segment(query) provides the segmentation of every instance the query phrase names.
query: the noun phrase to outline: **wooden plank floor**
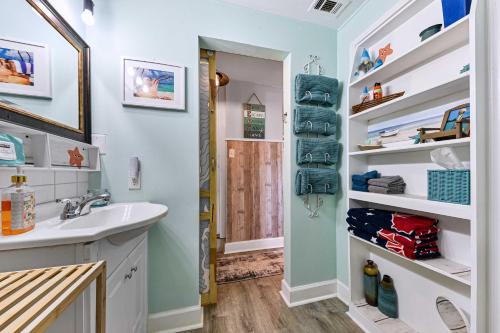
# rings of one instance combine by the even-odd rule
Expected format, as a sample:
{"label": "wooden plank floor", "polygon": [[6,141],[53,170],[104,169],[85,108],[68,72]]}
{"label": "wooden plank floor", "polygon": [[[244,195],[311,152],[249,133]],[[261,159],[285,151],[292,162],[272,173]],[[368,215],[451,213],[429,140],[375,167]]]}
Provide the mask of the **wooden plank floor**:
{"label": "wooden plank floor", "polygon": [[287,307],[278,293],[281,287],[282,275],[220,285],[218,287],[218,304],[204,309],[204,328],[188,332],[193,333],[286,333],[360,333],[364,332],[346,315],[347,306],[336,298],[292,308]]}

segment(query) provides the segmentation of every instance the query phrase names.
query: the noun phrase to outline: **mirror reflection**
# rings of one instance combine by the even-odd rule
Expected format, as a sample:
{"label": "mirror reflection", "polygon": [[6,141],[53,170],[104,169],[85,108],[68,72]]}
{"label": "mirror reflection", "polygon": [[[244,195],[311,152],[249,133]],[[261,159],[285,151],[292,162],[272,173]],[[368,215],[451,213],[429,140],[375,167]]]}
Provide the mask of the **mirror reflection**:
{"label": "mirror reflection", "polygon": [[79,60],[78,51],[34,9],[28,2],[20,0],[2,0],[2,8],[9,11],[4,11],[0,23],[0,104],[7,105],[12,109],[27,112],[51,122],[78,129],[80,121],[79,74]]}

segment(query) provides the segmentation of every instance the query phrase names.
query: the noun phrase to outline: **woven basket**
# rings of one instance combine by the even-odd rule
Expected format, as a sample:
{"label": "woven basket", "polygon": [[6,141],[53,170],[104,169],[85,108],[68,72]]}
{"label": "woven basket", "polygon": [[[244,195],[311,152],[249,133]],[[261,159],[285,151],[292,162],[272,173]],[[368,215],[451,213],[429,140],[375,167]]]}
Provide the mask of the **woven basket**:
{"label": "woven basket", "polygon": [[446,202],[466,205],[470,205],[470,170],[428,170],[428,200]]}
{"label": "woven basket", "polygon": [[353,114],[356,114],[360,112],[364,111],[381,104],[386,103],[392,100],[400,97],[404,95],[405,93],[404,91],[398,93],[386,96],[380,99],[376,99],[356,105],[352,106],[352,110]]}

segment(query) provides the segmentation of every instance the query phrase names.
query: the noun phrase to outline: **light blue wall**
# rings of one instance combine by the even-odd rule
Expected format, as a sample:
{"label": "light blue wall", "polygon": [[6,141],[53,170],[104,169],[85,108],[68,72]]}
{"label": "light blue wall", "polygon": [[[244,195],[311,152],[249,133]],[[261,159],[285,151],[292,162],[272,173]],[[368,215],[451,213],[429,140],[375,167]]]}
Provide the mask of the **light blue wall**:
{"label": "light blue wall", "polygon": [[[351,62],[350,55],[351,43],[355,40],[373,24],[388,10],[398,3],[401,0],[386,0],[382,1],[374,0],[367,0],[354,16],[345,24],[339,30],[337,34],[337,41],[338,76],[343,88],[342,97],[339,110],[340,118],[342,119],[340,127],[342,145],[346,148],[346,134],[348,111],[348,104],[346,96],[346,88],[349,77],[350,66]],[[346,165],[347,157],[347,151],[344,149],[340,165],[340,171],[343,187],[341,193],[338,194],[337,199],[336,237],[337,241],[337,278],[344,284],[348,285],[348,239],[347,226],[345,220],[347,206],[346,201],[345,184],[348,180]]]}
{"label": "light blue wall", "polygon": [[[170,208],[169,216],[150,231],[150,256],[149,293],[150,313],[159,312],[198,304],[198,51],[198,36],[203,36],[227,40],[290,52],[292,76],[301,71],[308,54],[320,55],[328,75],[335,76],[337,67],[336,32],[327,28],[267,14],[213,0],[176,1],[152,0],[139,2],[134,0],[95,0],[96,25],[87,30],[87,39],[92,48],[92,76],[93,132],[108,135],[108,154],[103,157],[102,184],[110,190],[115,201],[149,201],[167,204]],[[334,279],[336,275],[335,242],[335,198],[328,198],[320,219],[309,220],[300,200],[290,193],[284,193],[292,200],[291,227],[286,231],[293,246],[286,251],[292,254],[292,261],[286,268],[286,279],[292,286]],[[187,112],[162,111],[121,106],[121,60],[123,56],[133,57],[187,66]],[[127,187],[128,159],[132,156],[139,156],[142,162],[142,191],[129,191]],[[294,168],[288,178],[293,181],[296,168]]]}

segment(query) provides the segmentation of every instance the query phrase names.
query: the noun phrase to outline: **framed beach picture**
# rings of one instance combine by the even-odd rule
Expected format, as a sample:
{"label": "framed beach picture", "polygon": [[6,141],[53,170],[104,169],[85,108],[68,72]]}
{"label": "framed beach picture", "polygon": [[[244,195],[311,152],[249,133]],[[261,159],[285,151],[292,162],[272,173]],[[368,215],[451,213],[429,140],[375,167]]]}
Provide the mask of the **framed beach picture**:
{"label": "framed beach picture", "polygon": [[0,93],[40,97],[51,98],[51,83],[50,60],[48,47],[44,45],[27,42],[17,41],[12,39],[0,38]]}
{"label": "framed beach picture", "polygon": [[185,67],[135,59],[123,58],[123,99],[122,104],[128,106],[134,106],[163,109],[181,110],[185,110]]}

